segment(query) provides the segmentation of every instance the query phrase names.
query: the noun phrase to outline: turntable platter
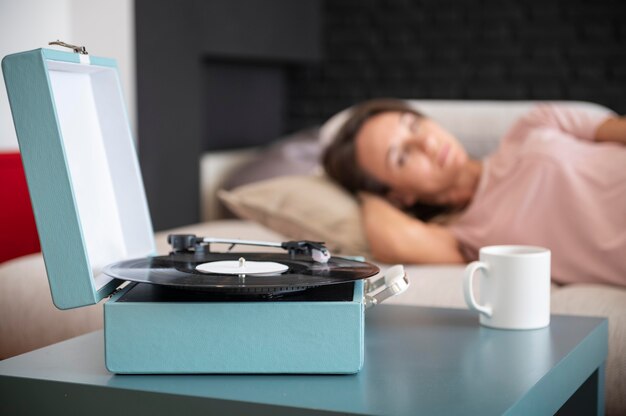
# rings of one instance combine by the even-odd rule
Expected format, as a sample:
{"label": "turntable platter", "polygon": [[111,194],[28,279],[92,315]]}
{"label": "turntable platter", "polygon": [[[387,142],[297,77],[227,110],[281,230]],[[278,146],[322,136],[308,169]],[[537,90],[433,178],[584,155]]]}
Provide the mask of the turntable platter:
{"label": "turntable platter", "polygon": [[[190,253],[182,252],[163,256],[134,259],[115,263],[105,267],[103,271],[106,275],[120,279],[185,289],[224,292],[234,294],[276,294],[302,290],[323,285],[343,283],[367,278],[379,273],[379,268],[371,264],[332,256],[327,263],[314,262],[307,256],[282,253]],[[202,271],[197,269],[201,264],[219,262],[238,262],[241,257],[245,258],[246,262],[277,263],[286,267],[286,271],[259,275],[216,273],[210,270]]]}

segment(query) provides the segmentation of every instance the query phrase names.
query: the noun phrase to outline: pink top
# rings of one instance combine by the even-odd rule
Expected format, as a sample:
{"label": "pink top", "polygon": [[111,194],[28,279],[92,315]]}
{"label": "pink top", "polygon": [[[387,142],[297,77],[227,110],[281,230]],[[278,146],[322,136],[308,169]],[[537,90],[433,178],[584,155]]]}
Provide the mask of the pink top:
{"label": "pink top", "polygon": [[477,259],[479,247],[491,245],[510,244],[538,245],[548,248],[552,251],[552,278],[559,283],[592,282],[626,285],[626,146],[620,144],[592,142],[597,128],[612,113],[601,111],[591,111],[544,104],[536,107],[516,123],[503,139],[498,150],[484,161],[483,172],[475,195],[469,206],[450,227],[460,243],[462,252],[469,259]]}

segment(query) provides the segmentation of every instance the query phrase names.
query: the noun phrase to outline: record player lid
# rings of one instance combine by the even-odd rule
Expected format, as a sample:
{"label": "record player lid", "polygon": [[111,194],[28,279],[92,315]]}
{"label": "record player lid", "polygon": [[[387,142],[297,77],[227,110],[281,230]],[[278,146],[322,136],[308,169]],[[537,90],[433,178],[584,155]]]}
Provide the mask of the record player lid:
{"label": "record player lid", "polygon": [[58,308],[65,309],[96,303],[111,292],[121,283],[100,273],[101,268],[110,263],[129,258],[155,254],[153,232],[144,189],[120,84],[116,62],[110,59],[46,49],[40,49],[4,57],[2,67],[29,189],[54,303]]}

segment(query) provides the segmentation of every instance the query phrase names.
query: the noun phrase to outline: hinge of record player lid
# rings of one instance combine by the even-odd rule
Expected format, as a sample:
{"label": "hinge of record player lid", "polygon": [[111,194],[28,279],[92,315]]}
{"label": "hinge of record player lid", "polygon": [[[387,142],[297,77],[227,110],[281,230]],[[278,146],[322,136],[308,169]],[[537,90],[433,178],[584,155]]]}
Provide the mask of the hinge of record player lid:
{"label": "hinge of record player lid", "polygon": [[367,279],[365,282],[365,286],[364,301],[366,309],[377,305],[385,301],[386,299],[404,292],[409,286],[409,281],[402,265],[396,265],[389,268],[383,275],[379,275],[376,277]]}
{"label": "hinge of record player lid", "polygon": [[85,46],[80,46],[69,44],[59,40],[55,41],[53,41],[48,43],[48,45],[55,45],[72,49],[73,51],[74,52],[83,55],[88,55],[88,53]]}
{"label": "hinge of record player lid", "polygon": [[113,292],[109,294],[106,298],[109,299],[113,298],[119,292],[127,287],[129,283],[128,281],[124,281],[121,285],[116,288]]}

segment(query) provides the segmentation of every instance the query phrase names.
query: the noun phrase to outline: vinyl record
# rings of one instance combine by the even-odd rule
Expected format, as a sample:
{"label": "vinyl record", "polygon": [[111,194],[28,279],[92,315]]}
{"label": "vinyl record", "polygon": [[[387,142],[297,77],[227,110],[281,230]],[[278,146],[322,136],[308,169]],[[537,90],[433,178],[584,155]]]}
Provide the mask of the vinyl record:
{"label": "vinyl record", "polygon": [[[379,273],[379,268],[369,263],[333,257],[326,263],[316,263],[306,256],[294,256],[284,253],[176,253],[165,256],[142,258],[119,262],[105,267],[103,272],[112,277],[120,279],[185,289],[242,294],[285,293],[320,286],[348,282],[367,278]],[[227,261],[236,261],[241,257],[252,262],[273,262],[288,266],[284,273],[253,275],[220,274],[197,271],[197,266],[208,262]]]}

